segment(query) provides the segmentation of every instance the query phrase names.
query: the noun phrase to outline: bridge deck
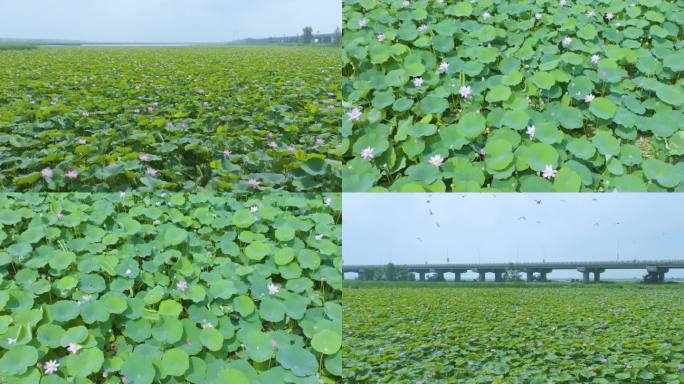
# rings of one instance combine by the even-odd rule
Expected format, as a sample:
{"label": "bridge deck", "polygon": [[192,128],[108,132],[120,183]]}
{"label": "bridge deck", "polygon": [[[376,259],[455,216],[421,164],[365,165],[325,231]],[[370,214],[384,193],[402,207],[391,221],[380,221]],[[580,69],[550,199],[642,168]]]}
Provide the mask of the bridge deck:
{"label": "bridge deck", "polygon": [[[654,260],[650,261],[636,260],[630,261],[602,261],[580,262],[529,262],[507,263],[480,263],[458,264],[397,264],[396,267],[403,269],[414,271],[440,270],[442,271],[465,270],[496,270],[517,269],[521,270],[534,269],[571,269],[586,268],[609,269],[645,269],[649,267],[655,267],[675,269],[680,269],[684,268],[684,260]],[[357,272],[360,270],[368,270],[384,268],[387,265],[343,265],[343,272]]]}

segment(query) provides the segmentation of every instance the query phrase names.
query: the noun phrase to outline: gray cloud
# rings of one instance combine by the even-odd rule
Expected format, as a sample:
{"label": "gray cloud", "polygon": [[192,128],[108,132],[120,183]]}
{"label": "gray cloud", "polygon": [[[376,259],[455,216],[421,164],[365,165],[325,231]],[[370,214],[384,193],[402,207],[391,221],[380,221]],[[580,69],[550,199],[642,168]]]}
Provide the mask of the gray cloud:
{"label": "gray cloud", "polygon": [[252,1],[238,0],[83,0],[0,0],[0,37],[11,38],[31,38],[64,39],[110,42],[218,42],[251,37],[255,38],[299,34],[304,26],[310,26],[321,33],[330,32],[341,25],[341,0],[256,0]]}

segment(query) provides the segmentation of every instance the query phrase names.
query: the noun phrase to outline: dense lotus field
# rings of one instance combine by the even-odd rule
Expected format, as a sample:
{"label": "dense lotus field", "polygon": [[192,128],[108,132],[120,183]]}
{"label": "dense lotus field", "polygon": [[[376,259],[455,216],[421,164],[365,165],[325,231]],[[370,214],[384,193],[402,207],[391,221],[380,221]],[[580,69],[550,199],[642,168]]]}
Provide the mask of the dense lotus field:
{"label": "dense lotus field", "polygon": [[0,189],[7,191],[114,191],[136,189],[196,190],[201,187],[215,190],[238,191],[270,190],[303,191],[339,191],[341,160],[339,153],[340,91],[340,50],[331,48],[265,47],[95,48],[60,48],[0,52]]}
{"label": "dense lotus field", "polygon": [[116,384],[184,383],[211,384],[335,383],[341,375],[341,308],[340,196],[289,194],[267,194],[263,196],[165,193],[133,194],[24,194],[0,195],[0,383],[15,384],[99,383]]}
{"label": "dense lotus field", "polygon": [[684,8],[682,1],[649,0],[633,1],[550,0],[546,1],[364,0],[343,0],[343,91],[345,114],[341,128],[345,143],[343,186],[344,191],[539,191],[684,191],[684,42],[683,38]]}
{"label": "dense lotus field", "polygon": [[623,289],[597,287],[585,288],[372,288],[344,289],[343,347],[345,383],[407,383],[412,384],[457,383],[515,383],[536,384],[559,383],[678,383],[684,382],[684,289],[676,287],[643,289],[632,286]]}

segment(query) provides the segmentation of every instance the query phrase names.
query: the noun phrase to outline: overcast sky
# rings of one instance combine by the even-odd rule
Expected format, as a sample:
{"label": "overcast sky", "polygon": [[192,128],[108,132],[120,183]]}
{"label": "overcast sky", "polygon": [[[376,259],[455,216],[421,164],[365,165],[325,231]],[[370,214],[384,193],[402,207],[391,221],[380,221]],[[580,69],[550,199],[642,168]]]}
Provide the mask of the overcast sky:
{"label": "overcast sky", "polygon": [[[615,260],[684,259],[684,194],[627,193],[591,194],[519,194],[515,193],[501,194],[482,193],[470,194],[411,194],[407,193],[379,194],[348,193],[343,195],[343,255],[345,264],[402,264],[445,263],[448,256],[451,263],[492,262]],[[642,270],[607,271],[601,276],[607,278],[641,278],[646,272]],[[580,278],[581,274],[575,271],[554,271],[549,278]],[[666,277],[684,277],[684,269],[668,273]],[[475,274],[470,273],[463,278],[473,278]]]}
{"label": "overcast sky", "polygon": [[305,26],[311,26],[315,32],[328,33],[341,25],[341,0],[94,0],[0,0],[0,38],[36,38],[82,40],[105,42],[220,42],[251,37],[255,38],[299,34]]}

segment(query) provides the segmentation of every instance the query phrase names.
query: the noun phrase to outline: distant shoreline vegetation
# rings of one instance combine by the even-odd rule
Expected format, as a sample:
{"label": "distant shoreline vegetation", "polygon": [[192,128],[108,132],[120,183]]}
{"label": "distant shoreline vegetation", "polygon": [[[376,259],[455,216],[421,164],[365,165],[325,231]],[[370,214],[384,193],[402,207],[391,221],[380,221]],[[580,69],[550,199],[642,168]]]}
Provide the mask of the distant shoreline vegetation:
{"label": "distant shoreline vegetation", "polygon": [[81,46],[85,47],[130,46],[150,47],[163,46],[208,46],[243,45],[300,45],[323,46],[337,46],[341,45],[341,31],[338,27],[333,33],[313,33],[312,27],[304,27],[301,35],[261,38],[250,38],[221,42],[108,42],[69,40],[31,39],[6,39],[0,38],[0,51],[5,50],[22,50],[33,49],[43,46]]}
{"label": "distant shoreline vegetation", "polygon": [[0,40],[0,51],[19,50],[29,50],[37,48],[37,45],[33,44],[21,43],[11,43],[1,42]]}

